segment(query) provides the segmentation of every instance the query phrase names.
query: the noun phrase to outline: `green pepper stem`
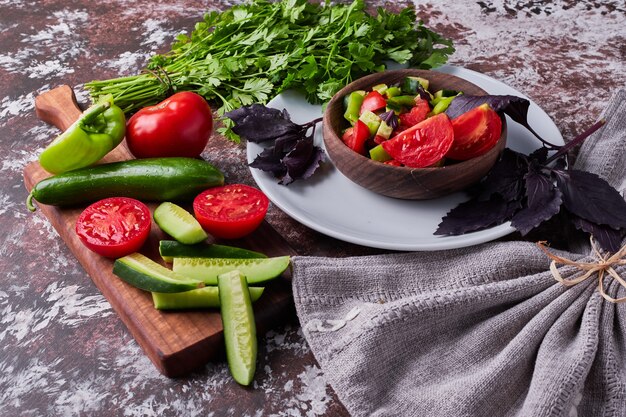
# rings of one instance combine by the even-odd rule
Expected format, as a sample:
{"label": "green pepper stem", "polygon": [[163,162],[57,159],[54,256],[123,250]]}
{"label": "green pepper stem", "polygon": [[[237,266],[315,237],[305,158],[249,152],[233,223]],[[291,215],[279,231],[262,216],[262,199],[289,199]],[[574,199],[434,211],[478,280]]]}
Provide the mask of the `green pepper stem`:
{"label": "green pepper stem", "polygon": [[94,105],[90,107],[84,112],[80,118],[79,123],[82,126],[90,124],[94,119],[111,107],[111,102],[105,101]]}
{"label": "green pepper stem", "polygon": [[33,195],[32,191],[30,192],[28,196],[26,202],[27,207],[29,211],[34,212],[36,211],[36,208],[32,202],[33,200]]}

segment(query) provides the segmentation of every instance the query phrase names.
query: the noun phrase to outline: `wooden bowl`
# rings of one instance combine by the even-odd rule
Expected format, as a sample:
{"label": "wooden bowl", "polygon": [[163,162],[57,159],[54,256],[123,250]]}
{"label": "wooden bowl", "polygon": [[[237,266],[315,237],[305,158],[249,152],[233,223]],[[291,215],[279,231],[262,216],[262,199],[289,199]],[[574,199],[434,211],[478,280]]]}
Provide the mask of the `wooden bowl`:
{"label": "wooden bowl", "polygon": [[333,97],[326,108],[323,119],[323,134],[326,151],[337,169],[345,176],[357,184],[371,191],[387,196],[402,199],[417,200],[437,198],[466,188],[482,179],[495,163],[505,146],[507,133],[506,120],[502,118],[502,134],[494,148],[479,157],[441,167],[421,168],[398,167],[375,161],[352,150],[341,141],[341,132],[350,125],[343,117],[344,112],[343,101],[345,96],[355,90],[370,90],[372,86],[382,83],[389,85],[401,82],[408,76],[418,76],[429,80],[429,91],[433,92],[442,89],[457,90],[469,95],[486,95],[486,92],[474,84],[455,76],[428,70],[406,69],[387,71],[373,74],[359,79],[346,86]]}

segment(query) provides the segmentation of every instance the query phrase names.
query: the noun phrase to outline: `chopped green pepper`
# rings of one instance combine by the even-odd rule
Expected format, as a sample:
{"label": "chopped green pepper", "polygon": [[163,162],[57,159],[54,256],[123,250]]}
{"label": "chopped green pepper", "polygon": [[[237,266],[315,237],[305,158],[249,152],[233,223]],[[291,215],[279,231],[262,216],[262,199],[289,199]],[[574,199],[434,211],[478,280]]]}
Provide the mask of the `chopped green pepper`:
{"label": "chopped green pepper", "polygon": [[118,145],[124,137],[126,121],[123,111],[113,103],[112,97],[108,96],[86,110],[79,119],[53,141],[42,153],[38,159],[43,168],[51,173],[56,174],[93,165]]}
{"label": "chopped green pepper", "polygon": [[387,101],[387,107],[388,107],[394,110],[399,111],[404,107],[412,107],[416,104],[414,96],[404,95],[399,96],[390,97]]}
{"label": "chopped green pepper", "polygon": [[344,114],[344,118],[354,125],[359,118],[360,114],[360,109],[364,99],[365,91],[358,90],[353,92],[348,96],[347,103],[345,103],[346,110]]}

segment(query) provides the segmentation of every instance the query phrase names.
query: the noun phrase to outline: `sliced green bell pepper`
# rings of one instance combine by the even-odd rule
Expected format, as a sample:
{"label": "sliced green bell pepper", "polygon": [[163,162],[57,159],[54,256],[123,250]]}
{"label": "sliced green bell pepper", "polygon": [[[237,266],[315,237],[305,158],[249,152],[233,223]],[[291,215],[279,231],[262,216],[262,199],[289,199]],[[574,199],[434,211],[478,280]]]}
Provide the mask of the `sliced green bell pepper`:
{"label": "sliced green bell pepper", "polygon": [[113,99],[109,96],[104,98],[86,110],[79,119],[53,141],[40,155],[39,162],[46,171],[56,174],[93,165],[118,145],[123,140],[125,133],[126,120],[123,111],[113,103]]}

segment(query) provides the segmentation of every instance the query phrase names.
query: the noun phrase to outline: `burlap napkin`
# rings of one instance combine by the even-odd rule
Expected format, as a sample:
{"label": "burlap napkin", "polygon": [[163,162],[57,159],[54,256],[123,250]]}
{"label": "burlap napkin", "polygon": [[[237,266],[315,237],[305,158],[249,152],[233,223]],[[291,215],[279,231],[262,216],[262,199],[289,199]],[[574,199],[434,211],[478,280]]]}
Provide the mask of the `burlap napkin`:
{"label": "burlap napkin", "polygon": [[[327,379],[348,411],[355,416],[493,417],[498,416],[615,416],[626,417],[626,304],[612,304],[599,295],[597,279],[590,279],[570,288],[556,282],[548,267],[551,260],[531,242],[488,243],[457,250],[345,258],[297,257],[293,259],[293,291],[298,314],[307,340]],[[577,168],[597,173],[622,192],[626,189],[626,89],[615,94],[604,114],[609,123],[585,143],[576,162]],[[587,245],[577,245],[579,252],[556,252],[569,259],[593,261]],[[626,296],[626,290],[609,277],[605,280],[607,294],[616,298]],[[559,268],[565,279],[578,273],[573,266]],[[616,271],[626,278],[626,265]]]}

